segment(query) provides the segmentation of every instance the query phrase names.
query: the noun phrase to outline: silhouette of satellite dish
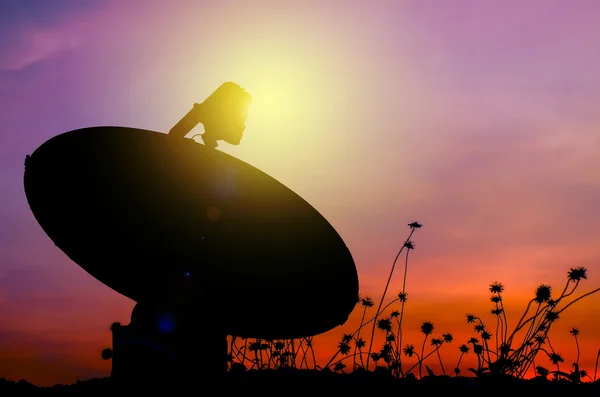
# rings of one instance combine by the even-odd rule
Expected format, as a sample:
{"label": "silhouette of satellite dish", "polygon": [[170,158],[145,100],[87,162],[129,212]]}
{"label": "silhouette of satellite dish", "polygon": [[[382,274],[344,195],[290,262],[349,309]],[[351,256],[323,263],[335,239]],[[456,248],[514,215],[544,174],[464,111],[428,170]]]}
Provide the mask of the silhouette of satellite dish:
{"label": "silhouette of satellite dish", "polygon": [[353,258],[339,234],[319,212],[297,194],[264,172],[232,156],[189,139],[154,131],[127,127],[101,126],[69,131],[49,139],[27,157],[24,178],[25,193],[32,212],[47,235],[66,255],[99,281],[134,301],[157,307],[161,306],[193,308],[193,315],[201,322],[206,307],[223,313],[220,325],[228,335],[268,339],[305,337],[322,333],[344,323],[358,300],[358,278]]}

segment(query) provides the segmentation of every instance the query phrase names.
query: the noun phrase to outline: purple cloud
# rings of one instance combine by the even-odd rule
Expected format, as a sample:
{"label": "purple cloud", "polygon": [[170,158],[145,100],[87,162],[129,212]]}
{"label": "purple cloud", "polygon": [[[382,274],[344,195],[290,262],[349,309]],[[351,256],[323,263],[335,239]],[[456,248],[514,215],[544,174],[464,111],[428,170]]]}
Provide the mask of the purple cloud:
{"label": "purple cloud", "polygon": [[69,26],[92,11],[99,9],[102,5],[106,6],[106,2],[96,1],[97,0],[83,2],[74,0],[62,0],[50,2],[34,0],[25,2],[9,0],[3,2],[0,8],[0,51],[3,55],[0,59],[0,72],[20,70],[34,63],[52,56],[63,51],[76,47],[79,43],[79,39],[73,32],[69,32]]}

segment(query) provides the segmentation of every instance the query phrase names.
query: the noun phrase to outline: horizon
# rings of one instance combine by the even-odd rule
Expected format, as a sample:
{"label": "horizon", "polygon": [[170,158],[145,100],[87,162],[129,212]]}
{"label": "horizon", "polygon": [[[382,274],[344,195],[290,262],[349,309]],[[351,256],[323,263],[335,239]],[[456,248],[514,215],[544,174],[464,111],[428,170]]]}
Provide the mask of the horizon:
{"label": "horizon", "polygon": [[[597,49],[599,3],[592,1],[499,1],[481,2],[460,0],[453,6],[427,1],[380,1],[367,5],[359,1],[313,1],[284,5],[271,1],[211,3],[187,0],[169,1],[61,1],[48,5],[45,1],[7,2],[0,6],[0,118],[2,125],[0,156],[2,175],[0,294],[0,377],[44,386],[109,375],[111,363],[100,358],[101,349],[111,346],[110,323],[128,323],[135,302],[100,283],[58,249],[35,220],[23,192],[24,158],[47,140],[66,131],[93,126],[123,126],[168,132],[190,109],[226,81],[236,82],[252,95],[246,130],[239,146],[222,143],[217,148],[269,174],[311,204],[337,230],[353,256],[359,276],[359,293],[378,303],[395,257],[409,232],[407,225],[416,220],[424,225],[412,238],[415,246],[409,260],[404,337],[407,343],[421,344],[420,323],[431,321],[436,333],[451,332],[455,341],[440,351],[450,366],[457,361],[458,347],[474,334],[464,315],[470,313],[491,318],[490,284],[501,281],[511,329],[540,284],[549,284],[560,294],[569,269],[584,266],[588,272],[577,292],[584,293],[600,286],[600,210],[600,137],[600,116],[595,105],[600,98],[600,53]],[[587,297],[563,313],[550,334],[554,348],[564,356],[566,369],[575,359],[575,343],[569,329],[579,328],[580,366],[592,372],[600,344],[599,295]],[[322,363],[335,353],[341,335],[355,329],[362,313],[355,309],[347,323],[315,337],[315,349]],[[402,287],[402,263],[398,263],[387,296],[395,297]],[[464,369],[473,363],[467,354]],[[201,125],[188,135],[201,133]],[[440,371],[433,359],[430,368]]]}

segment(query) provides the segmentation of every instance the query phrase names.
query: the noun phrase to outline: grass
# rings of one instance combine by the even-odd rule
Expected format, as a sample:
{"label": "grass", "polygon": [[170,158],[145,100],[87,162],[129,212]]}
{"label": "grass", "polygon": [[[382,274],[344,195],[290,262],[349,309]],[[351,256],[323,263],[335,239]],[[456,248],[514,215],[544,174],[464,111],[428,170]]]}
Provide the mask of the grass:
{"label": "grass", "polygon": [[[524,379],[533,367],[537,378],[568,381],[574,383],[595,382],[598,372],[599,348],[593,374],[579,367],[580,353],[578,336],[580,331],[574,326],[570,331],[576,345],[576,359],[570,371],[564,371],[560,366],[564,361],[563,357],[553,349],[550,332],[562,313],[577,302],[599,291],[600,287],[577,296],[581,282],[587,278],[587,269],[583,267],[571,268],[567,273],[567,280],[558,297],[552,297],[552,287],[544,284],[539,286],[514,327],[510,329],[503,298],[504,286],[499,282],[490,283],[493,323],[485,323],[482,318],[472,313],[465,314],[465,321],[473,326],[474,335],[458,347],[460,354],[457,362],[452,366],[442,360],[440,349],[454,341],[451,333],[434,334],[434,323],[426,321],[419,326],[424,338],[415,344],[403,341],[403,324],[407,294],[408,256],[415,247],[411,239],[416,231],[423,226],[417,222],[409,223],[410,232],[394,259],[381,297],[376,305],[371,297],[359,296],[354,310],[360,312],[360,324],[352,332],[344,333],[335,352],[323,366],[317,364],[312,337],[290,340],[251,340],[229,336],[229,370],[266,370],[292,368],[343,373],[357,371],[384,370],[395,378],[422,378],[426,375],[435,375],[428,365],[432,360],[436,361],[444,376],[462,377],[465,372],[462,367],[463,357],[467,354],[475,354],[477,365],[466,369],[470,375],[479,378],[493,376],[509,376],[516,379]],[[404,259],[404,268],[402,290],[392,299],[386,303],[390,283],[402,254]],[[549,369],[538,365],[541,356],[547,358],[553,367]],[[383,336],[383,343],[378,349],[374,348],[376,332]],[[417,362],[407,366],[402,358],[416,358]],[[366,333],[369,340],[363,339]]]}

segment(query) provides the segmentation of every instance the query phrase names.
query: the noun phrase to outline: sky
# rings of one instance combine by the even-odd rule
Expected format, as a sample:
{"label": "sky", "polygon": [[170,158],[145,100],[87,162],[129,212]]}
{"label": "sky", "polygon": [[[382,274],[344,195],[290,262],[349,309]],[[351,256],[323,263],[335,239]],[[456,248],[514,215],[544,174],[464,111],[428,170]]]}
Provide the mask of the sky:
{"label": "sky", "polygon": [[[55,246],[35,220],[23,192],[24,157],[55,135],[82,127],[109,125],[142,128],[166,133],[188,111],[226,81],[236,82],[253,96],[244,137],[239,147],[222,143],[218,148],[264,171],[304,198],[334,226],[352,253],[359,277],[360,293],[379,303],[395,257],[410,232],[408,223],[418,221],[424,226],[413,233],[407,276],[404,340],[419,347],[424,337],[418,329],[425,320],[434,323],[434,336],[450,332],[455,340],[440,350],[451,371],[458,357],[458,347],[475,334],[464,314],[478,314],[492,323],[489,285],[501,281],[511,329],[540,284],[550,284],[556,297],[562,291],[570,268],[584,266],[588,271],[575,296],[600,288],[600,46],[600,3],[593,0],[501,0],[296,1],[88,0],[3,0],[0,6],[0,351],[0,377],[44,386],[109,375],[111,362],[100,359],[101,349],[111,346],[110,324],[116,320],[127,325],[134,303],[93,278]],[[550,333],[552,345],[565,358],[564,371],[576,360],[576,346],[570,328],[579,328],[580,366],[592,373],[600,342],[600,294],[591,294],[564,311]],[[313,339],[319,362],[326,362],[334,354],[341,335],[355,331],[361,313],[358,307],[346,323]],[[386,300],[402,291],[403,259],[396,267]],[[552,367],[542,356],[537,365]],[[462,360],[473,365],[472,353]]]}

